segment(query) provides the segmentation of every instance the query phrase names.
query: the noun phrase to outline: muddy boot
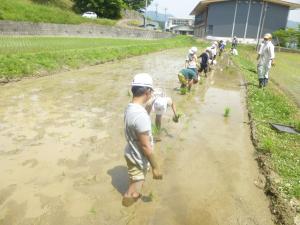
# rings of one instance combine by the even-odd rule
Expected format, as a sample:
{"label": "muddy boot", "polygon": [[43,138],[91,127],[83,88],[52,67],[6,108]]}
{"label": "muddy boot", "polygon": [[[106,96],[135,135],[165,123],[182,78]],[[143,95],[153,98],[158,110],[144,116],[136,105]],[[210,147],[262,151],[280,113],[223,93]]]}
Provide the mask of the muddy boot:
{"label": "muddy boot", "polygon": [[264,78],[264,87],[266,87],[268,83],[268,78]]}
{"label": "muddy boot", "polygon": [[264,84],[264,79],[263,78],[259,78],[259,88],[262,88]]}

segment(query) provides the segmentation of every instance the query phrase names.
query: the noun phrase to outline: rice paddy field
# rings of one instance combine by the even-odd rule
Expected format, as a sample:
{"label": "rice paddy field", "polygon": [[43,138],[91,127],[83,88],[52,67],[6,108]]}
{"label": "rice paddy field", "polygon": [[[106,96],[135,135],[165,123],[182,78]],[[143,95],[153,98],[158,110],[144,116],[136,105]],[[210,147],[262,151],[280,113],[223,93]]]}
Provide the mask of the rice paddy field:
{"label": "rice paddy field", "polygon": [[93,65],[109,61],[147,53],[171,48],[189,46],[195,42],[191,37],[178,37],[169,39],[155,40],[150,40],[95,38],[54,37],[20,37],[2,36],[0,39],[0,78],[5,79],[18,79],[25,76],[38,75],[42,75],[54,72],[63,69],[78,68],[85,65]]}

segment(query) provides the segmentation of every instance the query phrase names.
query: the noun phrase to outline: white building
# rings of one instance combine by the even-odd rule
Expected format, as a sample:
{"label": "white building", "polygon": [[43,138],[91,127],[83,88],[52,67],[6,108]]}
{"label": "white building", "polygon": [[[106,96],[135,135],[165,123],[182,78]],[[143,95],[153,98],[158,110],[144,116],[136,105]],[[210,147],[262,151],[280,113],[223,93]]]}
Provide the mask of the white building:
{"label": "white building", "polygon": [[194,18],[181,18],[169,17],[165,24],[165,29],[166,31],[178,34],[187,35],[193,35],[194,33]]}

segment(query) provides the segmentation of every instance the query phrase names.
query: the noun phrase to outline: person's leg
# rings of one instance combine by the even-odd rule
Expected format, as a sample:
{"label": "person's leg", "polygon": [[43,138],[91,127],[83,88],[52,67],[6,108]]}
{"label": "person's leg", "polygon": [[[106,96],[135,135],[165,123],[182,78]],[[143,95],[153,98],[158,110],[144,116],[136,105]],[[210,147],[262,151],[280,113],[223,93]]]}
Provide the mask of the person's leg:
{"label": "person's leg", "polygon": [[269,74],[269,70],[271,70],[267,67],[269,66],[265,66],[264,82],[264,87],[266,87],[268,83]]}
{"label": "person's leg", "polygon": [[146,170],[144,170],[140,169],[137,165],[133,164],[126,156],[125,159],[127,163],[129,180],[129,185],[128,189],[124,194],[122,201],[123,206],[125,206],[127,207],[131,205],[137,201],[141,196],[141,190],[144,183],[146,172]]}
{"label": "person's leg", "polygon": [[204,72],[206,78],[207,77],[208,67],[209,66],[205,66],[204,68]]}
{"label": "person's leg", "polygon": [[258,65],[257,68],[258,78],[259,84],[259,88],[262,88],[264,84],[264,69],[262,65]]}
{"label": "person's leg", "polygon": [[155,124],[157,129],[160,130],[161,129],[161,125],[162,115],[157,115],[156,113]]}

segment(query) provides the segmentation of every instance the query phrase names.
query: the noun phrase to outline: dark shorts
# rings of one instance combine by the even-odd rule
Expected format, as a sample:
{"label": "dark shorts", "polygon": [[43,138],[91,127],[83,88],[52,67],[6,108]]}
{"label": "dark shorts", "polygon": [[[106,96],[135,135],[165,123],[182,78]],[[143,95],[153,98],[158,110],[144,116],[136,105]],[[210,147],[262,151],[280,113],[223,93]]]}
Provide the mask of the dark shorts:
{"label": "dark shorts", "polygon": [[199,72],[201,73],[203,70],[205,74],[206,72],[207,74],[208,68],[208,66],[206,65],[200,64]]}

